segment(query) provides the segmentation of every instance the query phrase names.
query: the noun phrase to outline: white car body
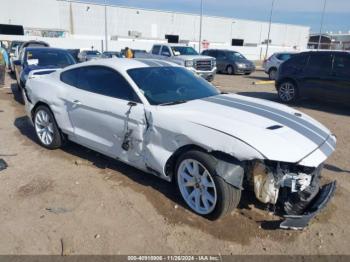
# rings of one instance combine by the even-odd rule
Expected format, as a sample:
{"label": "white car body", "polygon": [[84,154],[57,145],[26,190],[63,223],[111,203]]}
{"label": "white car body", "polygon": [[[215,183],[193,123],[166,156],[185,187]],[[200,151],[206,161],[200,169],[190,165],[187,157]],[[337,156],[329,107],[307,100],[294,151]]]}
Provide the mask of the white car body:
{"label": "white car body", "polygon": [[[328,129],[312,118],[289,107],[273,102],[232,94],[223,94],[202,99],[193,100],[186,103],[168,106],[159,106],[151,105],[127,72],[128,69],[147,67],[157,62],[158,66],[178,66],[162,61],[154,61],[123,59],[104,59],[71,66],[59,71],[46,75],[28,80],[26,87],[27,94],[26,107],[29,118],[33,120],[33,109],[39,103],[44,103],[50,107],[62,132],[66,134],[69,139],[101,153],[122,161],[140,169],[154,174],[168,181],[173,179],[167,169],[167,165],[173,156],[178,150],[187,146],[194,146],[199,147],[209,152],[220,152],[232,156],[240,161],[261,160],[266,160],[290,163],[303,166],[317,168],[335,151],[336,138]],[[119,72],[128,82],[142,101],[131,107],[127,101],[87,92],[66,84],[60,81],[60,74],[75,67],[94,65],[109,67]],[[122,144],[128,130],[132,130],[130,150],[126,151],[122,149]]]}
{"label": "white car body", "polygon": [[[268,77],[272,80],[275,80],[276,76],[276,74],[281,64],[285,61],[289,59],[291,55],[296,54],[295,52],[282,52],[280,53],[275,53],[268,58],[263,64],[264,72],[270,76]],[[272,73],[270,72],[273,71]]]}

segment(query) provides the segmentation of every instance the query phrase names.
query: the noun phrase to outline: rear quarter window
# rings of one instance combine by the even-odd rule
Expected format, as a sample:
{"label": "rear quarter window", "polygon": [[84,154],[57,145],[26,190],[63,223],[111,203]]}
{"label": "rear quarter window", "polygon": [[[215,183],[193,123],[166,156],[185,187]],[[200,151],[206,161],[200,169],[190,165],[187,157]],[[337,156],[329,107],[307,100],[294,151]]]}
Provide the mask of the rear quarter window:
{"label": "rear quarter window", "polygon": [[80,68],[76,68],[78,69],[73,69],[62,72],[60,76],[60,80],[63,82],[68,85],[75,86],[77,85],[79,75],[80,71]]}

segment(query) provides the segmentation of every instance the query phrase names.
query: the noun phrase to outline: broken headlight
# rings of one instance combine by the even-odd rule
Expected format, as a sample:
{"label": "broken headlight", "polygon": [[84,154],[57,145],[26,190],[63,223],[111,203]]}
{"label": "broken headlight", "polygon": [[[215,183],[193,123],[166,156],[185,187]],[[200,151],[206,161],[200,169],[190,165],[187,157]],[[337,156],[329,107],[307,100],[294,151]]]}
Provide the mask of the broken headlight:
{"label": "broken headlight", "polygon": [[[287,199],[290,195],[308,192],[313,188],[316,182],[318,188],[318,179],[314,179],[319,175],[319,169],[305,167],[287,163],[268,161],[257,161],[253,164],[252,173],[252,181],[254,185],[254,191],[258,200],[264,203],[276,204],[278,200]],[[284,198],[283,199],[279,199],[282,191]]]}

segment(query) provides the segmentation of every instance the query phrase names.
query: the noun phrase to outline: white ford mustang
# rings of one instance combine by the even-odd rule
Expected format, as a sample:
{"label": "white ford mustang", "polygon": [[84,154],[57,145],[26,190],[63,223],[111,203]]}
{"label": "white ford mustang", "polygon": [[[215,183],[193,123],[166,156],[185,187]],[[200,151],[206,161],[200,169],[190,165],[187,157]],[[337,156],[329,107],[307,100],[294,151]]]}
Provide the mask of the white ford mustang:
{"label": "white ford mustang", "polygon": [[263,100],[250,98],[233,94],[223,94],[206,81],[180,66],[157,60],[105,59],[74,65],[47,75],[29,80],[25,88],[26,111],[33,123],[38,139],[43,146],[49,149],[59,148],[65,141],[70,140],[155,175],[170,182],[175,180],[180,193],[186,203],[193,211],[210,219],[216,219],[226,214],[239,204],[242,188],[252,189],[260,202],[279,206],[287,218],[280,226],[284,228],[302,228],[328,202],[335,190],[335,181],[321,188],[319,180],[324,161],[335,151],[336,139],[327,128],[306,115],[286,106]]}

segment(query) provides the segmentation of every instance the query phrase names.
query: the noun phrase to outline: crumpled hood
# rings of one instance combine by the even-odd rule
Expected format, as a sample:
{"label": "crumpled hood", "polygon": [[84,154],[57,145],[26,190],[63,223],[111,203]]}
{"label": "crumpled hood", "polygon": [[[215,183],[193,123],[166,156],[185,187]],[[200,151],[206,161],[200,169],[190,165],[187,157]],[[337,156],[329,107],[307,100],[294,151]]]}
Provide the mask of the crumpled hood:
{"label": "crumpled hood", "polygon": [[328,156],[335,150],[335,139],[332,139],[331,132],[321,124],[305,114],[283,105],[269,101],[231,94],[228,95],[220,95],[212,97],[190,101],[186,103],[173,106],[161,107],[165,110],[171,110],[172,117],[177,116],[181,119],[185,119],[203,128],[209,128],[221,132],[245,142],[256,150],[266,158],[271,160],[294,163],[298,162],[322,146],[323,153]]}

